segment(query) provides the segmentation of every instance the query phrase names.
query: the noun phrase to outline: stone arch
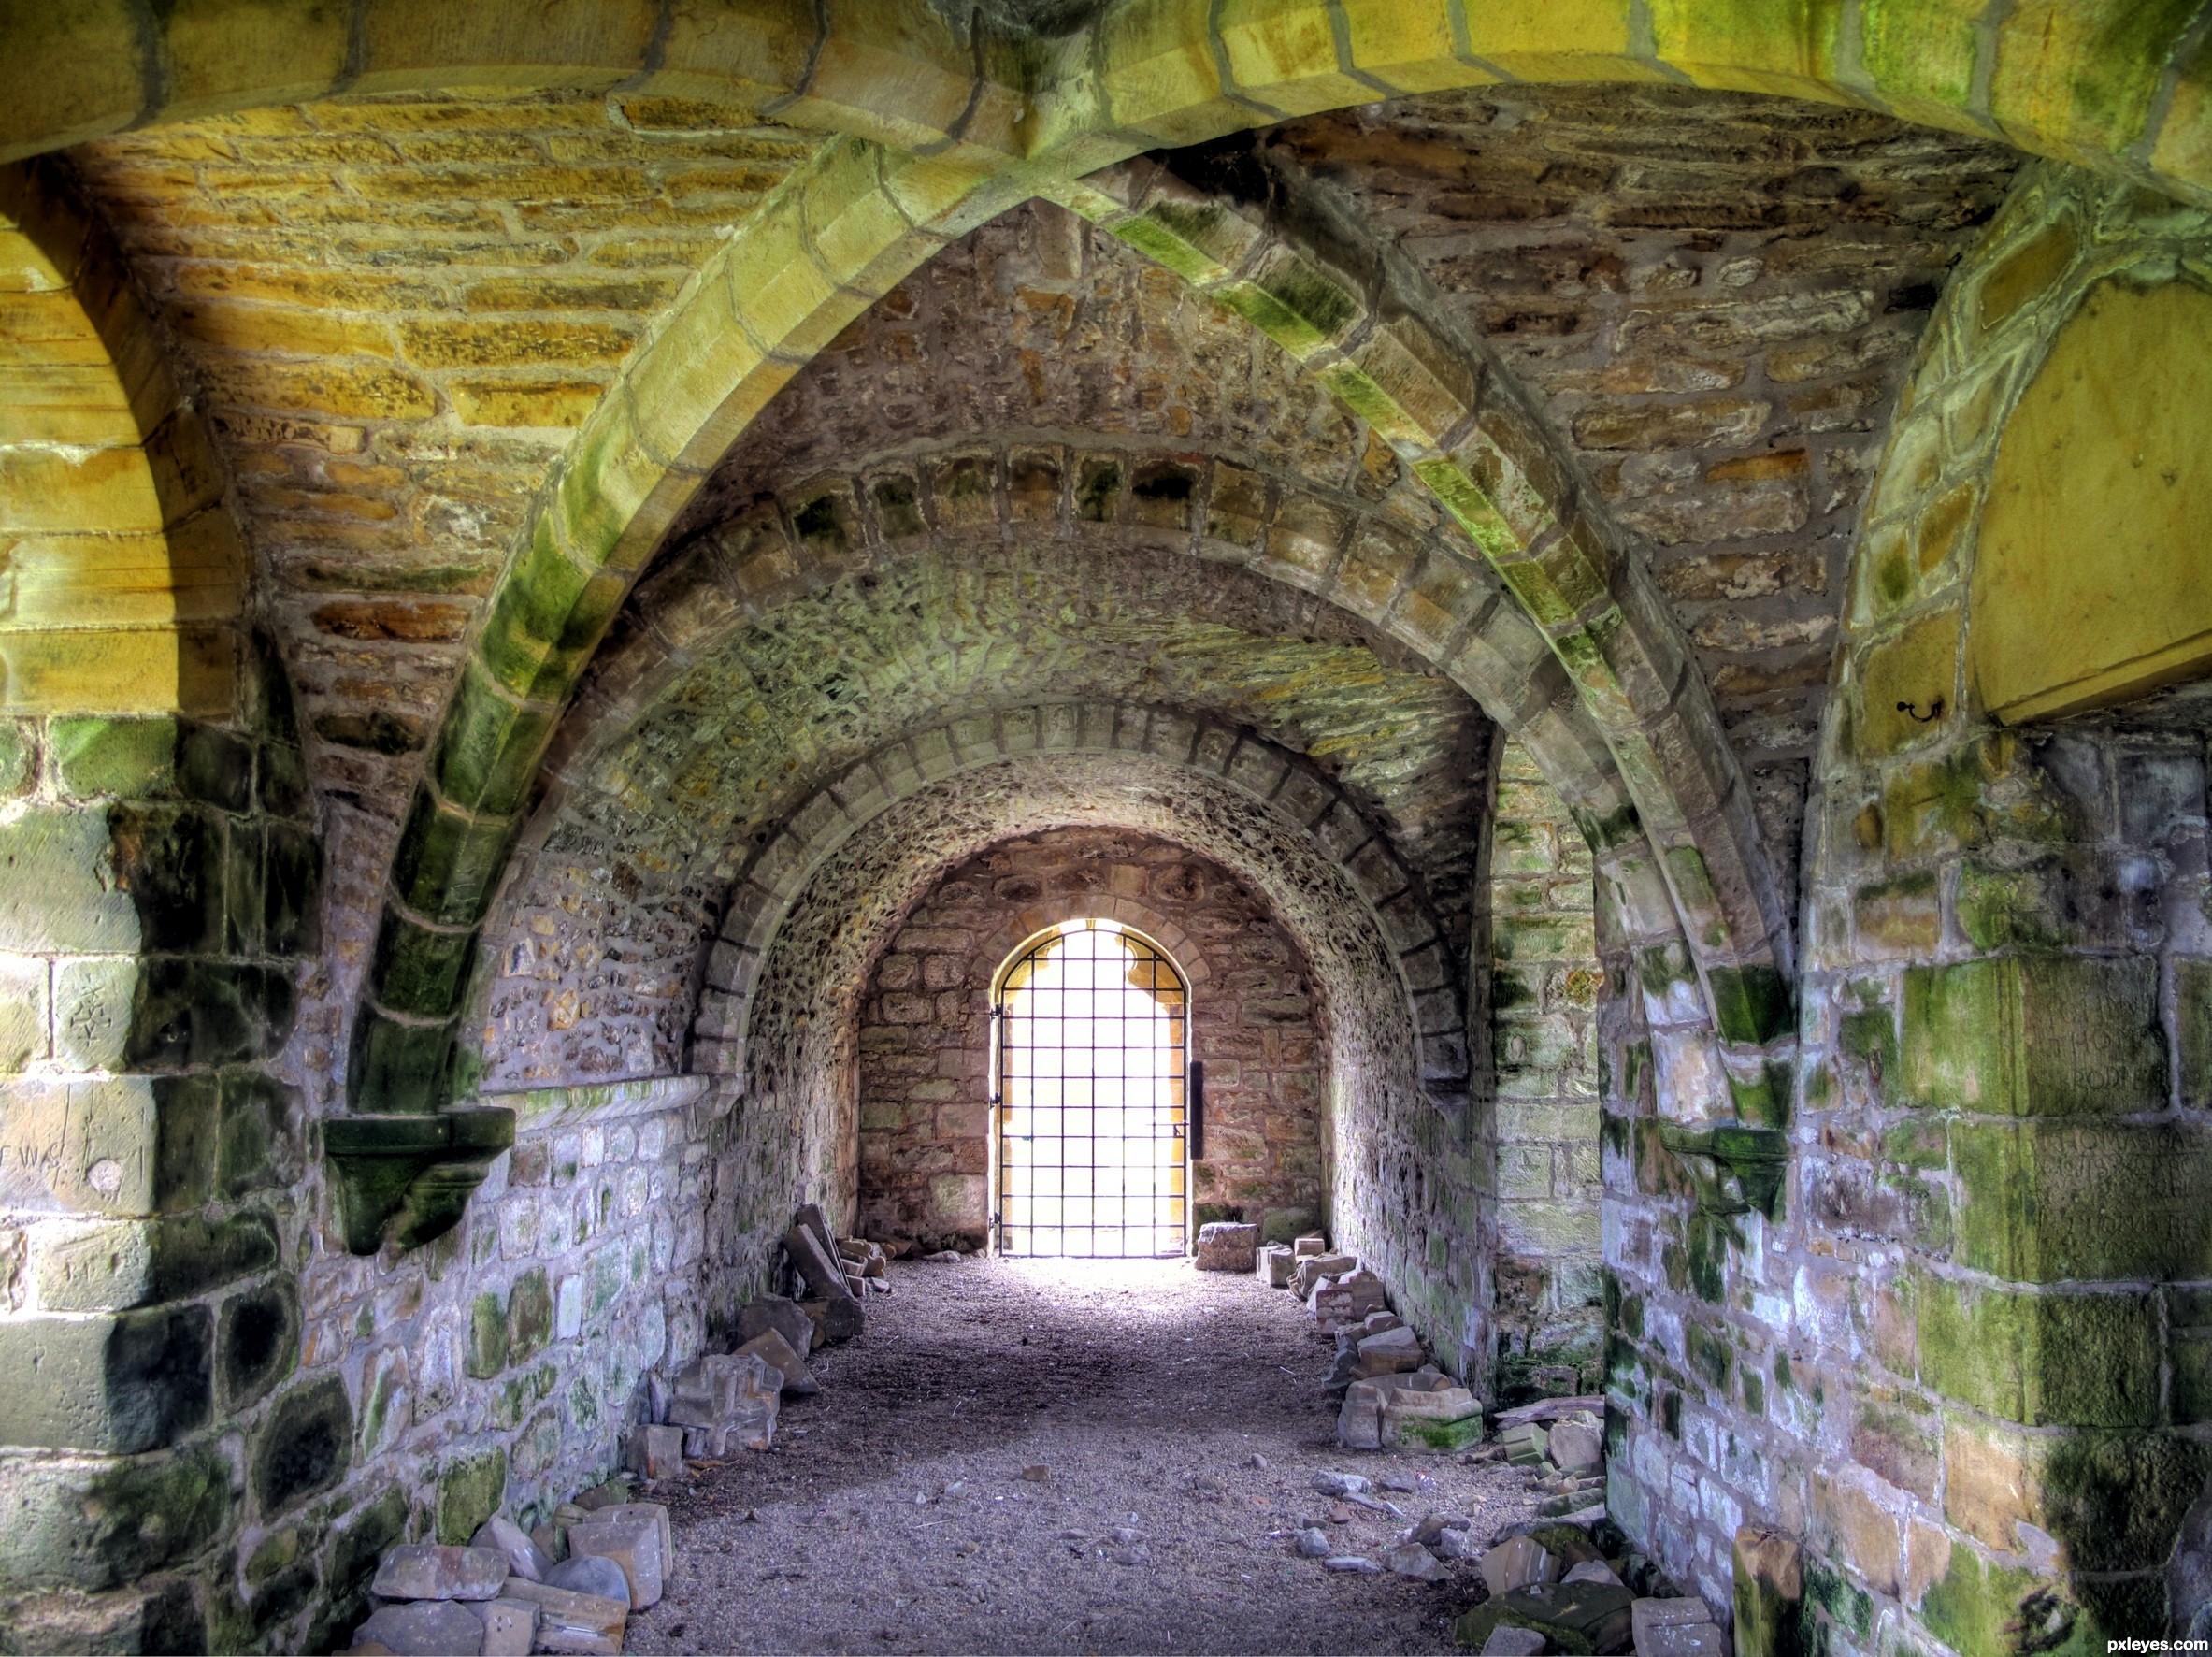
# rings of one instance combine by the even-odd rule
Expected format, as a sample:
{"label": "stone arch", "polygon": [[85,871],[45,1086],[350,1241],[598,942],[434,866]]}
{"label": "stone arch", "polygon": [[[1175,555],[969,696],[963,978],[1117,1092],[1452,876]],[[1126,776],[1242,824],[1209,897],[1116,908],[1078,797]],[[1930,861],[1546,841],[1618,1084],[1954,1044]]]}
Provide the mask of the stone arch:
{"label": "stone arch", "polygon": [[797,899],[827,858],[884,811],[952,776],[1016,760],[1125,755],[1208,776],[1307,837],[1374,916],[1414,1012],[1422,1081],[1442,1099],[1464,1099],[1472,1062],[1465,1023],[1463,970],[1420,883],[1393,848],[1387,832],[1310,761],[1248,731],[1183,712],[1128,703],[1071,702],[1006,710],[912,734],[824,785],[749,858],[734,884],[706,964],[688,1069],[741,1079],[747,1074],[745,1046],[759,974]]}
{"label": "stone arch", "polygon": [[1007,30],[977,38],[923,3],[815,9],[779,0],[746,0],[697,14],[644,0],[546,12],[521,0],[499,0],[455,20],[401,0],[277,23],[245,0],[173,15],[140,0],[87,17],[15,16],[0,39],[20,74],[0,151],[9,160],[133,125],[331,94],[470,85],[615,87],[744,104],[786,121],[907,146],[1027,157],[1071,176],[1133,153],[1347,104],[1508,80],[1681,81],[1895,110],[1926,124],[2005,137],[2030,151],[2098,166],[2199,198],[2212,178],[2202,16],[2189,5],[2122,15],[2047,3],[2016,7],[1990,22],[1928,0],[1864,13],[1797,0],[1747,12],[1613,0],[1559,10],[1469,10],[1443,0],[1372,0],[1340,9],[1317,0],[1258,0],[1215,13],[1177,0],[1096,7],[1081,27],[1055,39]]}
{"label": "stone arch", "polygon": [[[2212,251],[2212,219],[2070,168],[2032,171],[1946,287],[1917,357],[1853,545],[1841,650],[1820,741],[1825,808],[1807,869],[1812,937],[1801,1030],[1817,1115],[1804,1125],[1792,1249],[1880,1262],[1849,1408],[1945,1413],[1949,1429],[1917,1469],[1863,1437],[1835,1478],[1853,1494],[1817,1506],[1807,1531],[1884,1617],[1890,1601],[1955,1650],[2034,1620],[2079,1637],[2201,1608],[2201,1502],[2212,1466],[2197,1435],[2206,1409],[2193,1380],[2174,1391],[2162,1377],[2201,1373],[2202,1311],[2191,1284],[2212,1270],[2200,1195],[2212,1172],[2212,1090],[2203,1037],[2212,977],[2201,919],[2207,730],[2203,682],[2113,709],[2092,693],[2047,716],[1989,701],[1975,670],[1976,573],[2023,401],[2076,327],[2099,328],[2099,295],[2172,292]],[[2104,423],[2031,458],[2073,483],[2144,465],[2123,429]],[[1967,1491],[2000,1467],[2008,1486],[2003,1513],[1929,1491]],[[1934,1569],[1900,1575],[1890,1538],[1908,1531]],[[2070,1390],[2069,1364],[2098,1349],[2095,1390]],[[1827,1362],[1833,1337],[1802,1331],[1807,1362]],[[2134,1517],[2124,1536],[2095,1516],[2129,1503]],[[2125,335],[2103,337],[2106,362],[2133,362]],[[1940,1191],[1944,1221],[1911,1204]],[[1874,1122],[1895,1137],[1854,1142]]]}
{"label": "stone arch", "polygon": [[[1204,1160],[1193,1155],[1191,1203],[1318,1197],[1325,1090],[1316,1084],[1304,1098],[1296,1084],[1320,1081],[1324,1044],[1305,1034],[1323,1015],[1310,995],[1291,1008],[1289,987],[1311,988],[1303,954],[1239,875],[1175,841],[1103,826],[1068,825],[997,843],[949,871],[926,891],[869,963],[859,1016],[859,1225],[864,1235],[916,1235],[929,1246],[986,1243],[998,1194],[991,1185],[992,1015],[1013,960],[1066,922],[1101,920],[1127,927],[1163,953],[1186,989],[1185,1056],[1208,1067]],[[1310,1128],[1315,1177],[1309,1184],[1272,1156],[1279,1142],[1301,1151],[1293,1125]],[[1228,1170],[1217,1126],[1270,1166]],[[1262,1016],[1285,1021],[1257,1034],[1238,1023],[1245,1006],[1272,996]],[[1199,938],[1177,922],[1223,922]],[[1305,1230],[1320,1216],[1318,1203],[1307,1201]],[[919,1077],[917,1059],[934,1059],[934,1074]],[[1243,945],[1280,944],[1282,958]],[[1274,1128],[1272,1138],[1250,1133],[1257,1121]]]}
{"label": "stone arch", "polygon": [[[1333,397],[1369,421],[1445,507],[1545,640],[1609,751],[1632,809],[1621,825],[1585,824],[1600,849],[1616,837],[1647,843],[1647,879],[1630,926],[1648,940],[1646,987],[1694,981],[1710,1030],[1660,1038],[1682,1085],[1668,1091],[1692,1121],[1734,1115],[1727,1098],[1768,1088],[1769,1047],[1787,1042],[1793,958],[1788,915],[1752,811],[1748,786],[1679,626],[1655,590],[1641,557],[1488,350],[1452,325],[1423,276],[1356,222],[1314,180],[1284,176],[1256,156],[1229,154],[1186,164],[1229,181],[1191,183],[1166,163],[1137,163],[1085,180],[1064,196],[1068,204],[1251,322],[1299,359]],[[1733,1086],[1679,1058],[1705,1050],[1713,1030],[1733,1052]],[[1680,1015],[1652,997],[1653,1024],[1663,1027]],[[1538,756],[1563,792],[1572,786],[1541,747]]]}
{"label": "stone arch", "polygon": [[[840,139],[743,227],[592,417],[492,600],[396,852],[386,922],[473,927],[513,836],[516,812],[560,706],[673,512],[697,485],[694,448],[719,453],[793,367],[883,288],[883,271],[911,268],[926,237],[1154,144],[1200,139],[1304,110],[1506,78],[1688,79],[1836,101],[1898,100],[1920,119],[2026,138],[2126,171],[2122,150],[2149,143],[2160,186],[2185,195],[2201,189],[2208,148],[2193,136],[2212,114],[2191,78],[2199,36],[2178,17],[2102,33],[2041,8],[2009,14],[1994,31],[1916,11],[1872,25],[1790,11],[1717,25],[1671,12],[1654,20],[1625,5],[1570,22],[1469,21],[1429,0],[1379,7],[1340,33],[1324,7],[1287,0],[1214,23],[1165,0],[1113,10],[1067,40],[1006,47],[1027,65],[1028,125],[976,79],[960,112],[930,125],[952,147],[923,161]],[[1764,1045],[1787,1032],[1788,916],[1762,900],[1756,840],[1733,833],[1664,844],[1642,878],[1694,915],[1661,950],[1660,983],[1694,977],[1748,1088],[1765,1087]],[[451,1017],[399,1007],[379,970],[355,1019],[348,1088],[357,1110],[398,1101],[408,1076],[438,1068]],[[1561,635],[1592,698],[1650,714],[1682,680],[1660,630],[1594,625]],[[356,32],[369,42],[391,22],[392,74],[435,79],[513,33],[500,19],[427,41],[394,1]],[[1650,787],[1645,795],[1748,817],[1748,807],[1698,771],[1698,729],[1663,728],[1637,734],[1631,769],[1709,785],[1698,793]],[[690,55],[656,32],[613,46],[642,25],[640,6],[567,46],[583,60],[634,63],[627,79],[689,72]],[[1532,607],[1575,603],[1607,562],[1570,533],[1519,563]],[[1434,367],[1383,333],[1395,362],[1375,375],[1352,363],[1338,374],[1348,391],[1405,411],[1386,384],[1436,409]],[[807,76],[885,62],[876,25],[840,23],[806,50]],[[1709,1033],[1675,1045],[1692,1114],[1723,1115],[1728,1092]],[[1506,514],[1464,472],[1444,482],[1478,537],[1509,529],[1500,552],[1521,553]],[[815,87],[771,76],[771,108],[877,131],[883,108],[861,120],[833,99],[773,101]],[[1291,334],[1309,345],[1357,344],[1342,313],[1308,318],[1260,286]],[[898,80],[891,103],[938,118],[941,77],[929,71]],[[739,53],[778,32],[763,13],[734,19],[714,50]],[[950,38],[934,17],[917,25],[924,58]],[[765,279],[734,298],[723,290],[734,270]],[[351,78],[378,85],[383,70],[350,64]],[[119,28],[116,47],[136,62],[139,43]]]}
{"label": "stone arch", "polygon": [[0,167],[0,233],[11,335],[26,342],[12,358],[0,437],[0,508],[7,546],[8,603],[0,618],[0,711],[34,713],[232,715],[238,699],[247,558],[223,497],[223,479],[204,423],[168,367],[168,352],[140,305],[119,252],[49,166]]}
{"label": "stone arch", "polygon": [[[1006,837],[1075,821],[1150,830],[1212,857],[1257,887],[1308,958],[1329,1010],[1339,1231],[1398,1287],[1410,1314],[1459,1365],[1487,1365],[1495,1219],[1482,1171],[1496,1152],[1487,1124],[1472,1105],[1464,1051],[1454,987],[1414,988],[1442,951],[1408,950],[1400,926],[1370,895],[1371,867],[1329,843],[1327,829],[1342,814],[1332,803],[1311,831],[1277,800],[1269,805],[1219,759],[1204,765],[1151,750],[1135,733],[1100,748],[970,742],[970,765],[959,766],[949,749],[885,756],[898,796],[857,813],[826,810],[817,834],[827,849],[812,867],[780,878],[793,895],[781,900],[751,881],[731,910],[747,934],[717,944],[692,1060],[735,1105],[737,1165],[752,1171],[797,1170],[797,1182],[744,1178],[718,1203],[716,1249],[733,1289],[764,1281],[792,1196],[846,1207],[852,1180],[837,1158],[852,1132],[845,1047],[866,968],[908,909],[947,870]],[[1442,1263],[1405,1238],[1454,1233],[1447,1193],[1470,1192],[1471,1232]],[[1119,709],[1064,705],[1040,710],[1048,717],[1114,715]],[[873,770],[856,786],[872,800],[887,780]],[[719,988],[716,977],[743,979],[741,987]]]}
{"label": "stone arch", "polygon": [[[79,206],[60,169],[44,163],[0,167],[0,1116],[11,1174],[3,1200],[12,1287],[0,1304],[0,1369],[36,1379],[0,1396],[0,1477],[21,1491],[31,1542],[9,1564],[14,1604],[51,1592],[100,1596],[193,1556],[223,1523],[242,1444],[286,1406],[270,1397],[294,1368],[301,1342],[294,1199],[304,1132],[278,1060],[293,1030],[301,958],[319,950],[321,856],[285,673],[247,621],[244,555],[209,436],[106,229]],[[190,1491],[177,1524],[150,1549],[117,1540],[94,1520],[104,1491],[144,1490],[179,1476]],[[25,1637],[136,1640],[104,1631]]]}

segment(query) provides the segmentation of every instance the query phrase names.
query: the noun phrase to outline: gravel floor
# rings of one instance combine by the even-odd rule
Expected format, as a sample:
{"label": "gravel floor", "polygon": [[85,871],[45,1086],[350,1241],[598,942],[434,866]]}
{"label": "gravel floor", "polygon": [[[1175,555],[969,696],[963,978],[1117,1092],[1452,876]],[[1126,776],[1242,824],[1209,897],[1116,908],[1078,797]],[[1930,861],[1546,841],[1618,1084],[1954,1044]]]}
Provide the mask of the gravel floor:
{"label": "gravel floor", "polygon": [[[1451,1620],[1484,1592],[1471,1563],[1438,1584],[1331,1574],[1293,1553],[1289,1533],[1300,1523],[1324,1522],[1341,1552],[1379,1555],[1395,1530],[1432,1510],[1471,1514],[1477,1541],[1533,1512],[1528,1477],[1500,1464],[1418,1454],[1347,1454],[1333,1446],[1334,1408],[1317,1386],[1331,1351],[1294,1298],[1252,1277],[1194,1272],[1185,1262],[976,1261],[894,1265],[894,1295],[871,1297],[864,1339],[813,1355],[822,1394],[785,1405],[775,1448],[650,1492],[672,1507],[679,1563],[663,1603],[631,1621],[627,1650],[641,1652],[1437,1652],[1452,1650]],[[1381,1492],[1404,1509],[1405,1520],[1329,1502],[1310,1483],[1322,1467],[1425,1480],[1414,1493]]]}

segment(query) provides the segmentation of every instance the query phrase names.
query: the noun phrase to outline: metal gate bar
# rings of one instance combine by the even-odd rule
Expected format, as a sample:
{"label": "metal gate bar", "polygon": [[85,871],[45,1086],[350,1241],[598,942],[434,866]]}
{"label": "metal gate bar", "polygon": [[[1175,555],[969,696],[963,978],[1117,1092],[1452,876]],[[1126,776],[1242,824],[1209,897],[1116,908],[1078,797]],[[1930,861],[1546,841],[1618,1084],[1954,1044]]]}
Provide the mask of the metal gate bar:
{"label": "metal gate bar", "polygon": [[1110,922],[1073,922],[1027,948],[1004,973],[994,1013],[998,1033],[999,1246],[1008,1254],[1125,1257],[1181,1254],[1185,1246],[1186,987],[1171,962],[1150,942]]}

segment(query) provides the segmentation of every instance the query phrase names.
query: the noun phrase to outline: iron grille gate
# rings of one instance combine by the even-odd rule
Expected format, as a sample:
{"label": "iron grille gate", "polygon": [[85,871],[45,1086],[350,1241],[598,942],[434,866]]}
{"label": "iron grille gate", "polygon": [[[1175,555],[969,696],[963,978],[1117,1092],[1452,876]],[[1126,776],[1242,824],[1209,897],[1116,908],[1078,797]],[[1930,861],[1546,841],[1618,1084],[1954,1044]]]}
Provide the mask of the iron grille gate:
{"label": "iron grille gate", "polygon": [[1157,945],[1111,921],[1070,922],[1027,947],[1003,973],[993,1010],[998,1049],[998,1248],[1009,1255],[1128,1256],[1180,1255],[1185,1246],[1187,989],[1180,973]]}

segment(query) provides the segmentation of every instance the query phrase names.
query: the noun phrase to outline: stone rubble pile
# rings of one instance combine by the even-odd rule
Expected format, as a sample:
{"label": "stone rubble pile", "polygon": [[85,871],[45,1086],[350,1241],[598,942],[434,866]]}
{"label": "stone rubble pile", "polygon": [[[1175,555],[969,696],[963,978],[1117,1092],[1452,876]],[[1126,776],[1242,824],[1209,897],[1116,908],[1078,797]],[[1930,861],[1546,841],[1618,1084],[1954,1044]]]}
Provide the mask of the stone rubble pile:
{"label": "stone rubble pile", "polygon": [[1483,1401],[1431,1362],[1416,1333],[1389,1309],[1382,1280],[1352,1255],[1327,1253],[1325,1238],[1315,1235],[1257,1251],[1246,1268],[1301,1296],[1313,1315],[1316,1333],[1334,1338],[1335,1357],[1323,1385],[1342,1399],[1337,1439],[1346,1448],[1461,1450],[1483,1441]]}
{"label": "stone rubble pile", "polygon": [[[665,1506],[629,1500],[628,1481],[616,1478],[557,1507],[549,1521],[527,1533],[505,1517],[494,1517],[465,1547],[413,1543],[394,1548],[381,1561],[371,1590],[374,1610],[355,1632],[350,1657],[526,1657],[530,1653],[620,1653],[628,1614],[658,1603],[674,1565],[672,1533]],[[818,1394],[821,1385],[806,1360],[818,1347],[862,1333],[861,1296],[889,1290],[886,1250],[879,1244],[834,1238],[819,1207],[800,1207],[784,1242],[787,1263],[806,1297],[762,1296],[738,1313],[738,1348],[693,1360],[668,1386],[654,1378],[628,1446],[630,1469],[649,1482],[688,1477],[691,1464],[770,1449],[783,1400]]]}
{"label": "stone rubble pile", "polygon": [[552,1520],[529,1533],[502,1516],[487,1520],[466,1547],[414,1542],[395,1547],[382,1557],[371,1585],[372,1611],[355,1631],[347,1657],[528,1657],[529,1653],[619,1654],[629,1613],[658,1604],[675,1562],[668,1510],[658,1503],[629,1501],[627,1484],[618,1479],[557,1508]]}
{"label": "stone rubble pile", "polygon": [[[1702,1599],[1682,1597],[1652,1560],[1628,1549],[1625,1537],[1606,1518],[1602,1396],[1552,1396],[1497,1414],[1498,1441],[1463,1460],[1500,1460],[1535,1476],[1539,1518],[1478,1544],[1467,1516],[1431,1511],[1398,1532],[1372,1556],[1338,1549],[1324,1524],[1347,1522],[1358,1507],[1403,1520],[1410,1515],[1380,1491],[1418,1491],[1433,1482],[1425,1474],[1317,1471],[1312,1484],[1336,1506],[1286,1533],[1293,1553],[1334,1573],[1444,1582],[1465,1563],[1482,1577],[1489,1597],[1458,1621],[1459,1643],[1492,1657],[1540,1657],[1549,1652],[1653,1657],[1726,1657],[1727,1638]],[[1415,1330],[1388,1307],[1382,1281],[1351,1254],[1331,1254],[1318,1234],[1260,1247],[1254,1228],[1210,1225],[1200,1231],[1200,1269],[1243,1269],[1299,1295],[1335,1350],[1323,1387],[1341,1398],[1337,1442],[1347,1450],[1461,1450],[1481,1445],[1487,1433],[1484,1401],[1434,1364]]]}
{"label": "stone rubble pile", "polygon": [[1649,1558],[1627,1550],[1618,1531],[1602,1520],[1588,1526],[1555,1520],[1516,1527],[1496,1538],[1475,1562],[1489,1597],[1459,1618],[1455,1631],[1461,1647],[1495,1657],[1540,1657],[1546,1652],[1595,1653],[1599,1657],[1726,1657],[1727,1638],[1702,1598],[1681,1596]]}
{"label": "stone rubble pile", "polygon": [[656,1387],[647,1402],[648,1419],[633,1434],[629,1456],[632,1470],[652,1480],[686,1476],[690,1462],[722,1462],[740,1450],[769,1450],[783,1400],[818,1394],[821,1386],[805,1359],[819,1347],[856,1335],[865,1325],[858,1301],[869,1270],[886,1272],[888,1257],[879,1244],[834,1240],[819,1207],[810,1204],[799,1208],[784,1243],[788,1265],[813,1297],[803,1301],[766,1295],[740,1309],[737,1322],[740,1344],[733,1353],[703,1355],[683,1369],[665,1394]]}
{"label": "stone rubble pile", "polygon": [[1602,1396],[1551,1398],[1500,1413],[1497,1450],[1512,1464],[1536,1473],[1542,1498],[1537,1511],[1544,1517],[1587,1522],[1602,1516],[1605,1486],[1605,1458]]}

